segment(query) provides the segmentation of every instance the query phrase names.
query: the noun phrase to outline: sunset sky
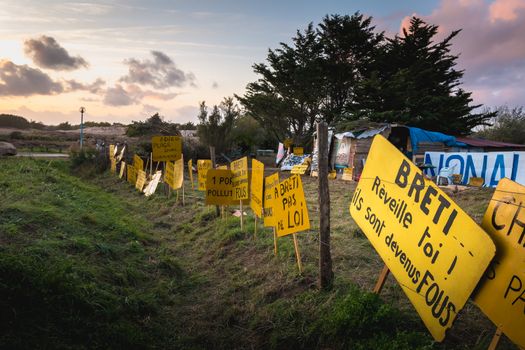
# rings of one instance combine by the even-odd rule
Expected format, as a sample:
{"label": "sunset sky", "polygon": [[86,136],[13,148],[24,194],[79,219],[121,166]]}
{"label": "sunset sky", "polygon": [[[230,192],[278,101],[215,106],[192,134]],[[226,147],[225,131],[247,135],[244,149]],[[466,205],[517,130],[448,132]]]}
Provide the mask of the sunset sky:
{"label": "sunset sky", "polygon": [[233,94],[243,94],[246,84],[256,79],[251,65],[265,60],[268,48],[277,48],[280,42],[288,42],[297,29],[303,29],[310,22],[318,23],[327,14],[352,14],[357,11],[373,17],[378,29],[390,35],[397,34],[408,17],[415,14],[430,23],[439,25],[444,35],[455,29],[464,29],[453,42],[453,50],[460,55],[458,67],[465,70],[464,89],[473,92],[474,101],[491,107],[501,105],[520,106],[525,104],[525,0],[449,0],[429,1],[405,0],[377,1],[369,0],[281,1],[216,0],[166,1],[95,1],[73,2],[42,0],[0,1],[0,113],[12,113],[49,124],[66,121],[79,123],[79,106],[87,107],[86,120],[120,122],[142,120],[156,112],[173,122],[196,121],[199,100],[212,105]]}

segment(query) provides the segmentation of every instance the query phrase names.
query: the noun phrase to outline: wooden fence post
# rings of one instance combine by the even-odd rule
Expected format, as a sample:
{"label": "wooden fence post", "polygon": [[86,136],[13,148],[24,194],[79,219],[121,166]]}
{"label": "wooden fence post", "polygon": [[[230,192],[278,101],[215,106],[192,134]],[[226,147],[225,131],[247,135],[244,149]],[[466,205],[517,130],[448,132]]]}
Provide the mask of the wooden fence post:
{"label": "wooden fence post", "polygon": [[333,278],[332,263],[330,245],[330,199],[328,177],[328,127],[326,122],[317,123],[318,173],[318,182],[319,186],[318,197],[319,212],[320,217],[319,226],[319,250],[320,254],[319,263],[319,288],[323,289],[327,289],[332,286]]}
{"label": "wooden fence post", "polygon": [[[215,169],[216,167],[215,149],[215,147],[211,146],[209,148],[210,152],[210,156],[212,164],[212,169]],[[218,205],[216,205],[216,216],[219,217],[220,217],[220,209]]]}

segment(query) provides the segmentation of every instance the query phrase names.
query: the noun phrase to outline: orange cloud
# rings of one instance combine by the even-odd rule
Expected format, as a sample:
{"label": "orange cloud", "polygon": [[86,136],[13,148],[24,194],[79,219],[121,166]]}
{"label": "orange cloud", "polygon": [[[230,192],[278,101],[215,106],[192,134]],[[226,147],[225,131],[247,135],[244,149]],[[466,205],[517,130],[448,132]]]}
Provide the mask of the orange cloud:
{"label": "orange cloud", "polygon": [[492,22],[500,20],[505,21],[515,21],[518,17],[518,12],[525,9],[525,1],[521,0],[497,0],[490,5],[490,18]]}

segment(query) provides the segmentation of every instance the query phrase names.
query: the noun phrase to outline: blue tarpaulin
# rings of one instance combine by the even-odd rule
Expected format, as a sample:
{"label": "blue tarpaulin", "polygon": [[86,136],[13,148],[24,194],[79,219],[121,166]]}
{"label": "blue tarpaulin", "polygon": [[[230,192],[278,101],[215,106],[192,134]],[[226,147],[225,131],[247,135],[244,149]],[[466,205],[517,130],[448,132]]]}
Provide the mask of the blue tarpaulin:
{"label": "blue tarpaulin", "polygon": [[411,141],[412,147],[412,152],[416,153],[418,149],[418,144],[421,142],[441,142],[450,147],[467,147],[466,143],[458,142],[454,136],[448,135],[438,132],[429,131],[414,127],[408,127],[410,134]]}

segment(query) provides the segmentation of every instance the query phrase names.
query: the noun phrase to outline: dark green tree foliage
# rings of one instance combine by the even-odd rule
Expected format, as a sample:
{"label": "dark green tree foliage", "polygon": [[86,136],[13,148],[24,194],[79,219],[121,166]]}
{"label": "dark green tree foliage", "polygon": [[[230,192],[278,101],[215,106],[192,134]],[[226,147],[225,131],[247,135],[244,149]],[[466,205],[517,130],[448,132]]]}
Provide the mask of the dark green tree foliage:
{"label": "dark green tree foliage", "polygon": [[379,57],[377,66],[372,78],[363,84],[360,97],[362,110],[371,121],[397,123],[458,135],[470,134],[472,128],[478,125],[486,124],[491,115],[471,113],[473,109],[477,108],[481,105],[468,105],[472,102],[471,93],[460,88],[463,71],[455,69],[457,56],[450,53],[451,40],[461,31],[454,31],[439,42],[433,42],[438,31],[438,26],[427,24],[419,18],[412,17],[409,28],[403,30],[403,35],[388,40],[383,52]]}
{"label": "dark green tree foliage", "polygon": [[156,113],[143,122],[139,121],[138,122],[134,121],[128,126],[126,131],[126,135],[132,137],[138,136],[157,135],[180,135],[180,132],[178,130],[177,124],[166,122],[163,119],[158,113]]}
{"label": "dark green tree foliage", "polygon": [[500,106],[491,111],[487,109],[486,113],[495,113],[495,116],[491,120],[492,126],[485,127],[478,131],[475,136],[492,140],[506,142],[521,144],[525,144],[525,112],[522,107],[515,107],[511,109],[507,106]]}
{"label": "dark green tree foliage", "polygon": [[197,126],[197,133],[202,144],[215,147],[216,153],[227,152],[231,149],[232,143],[232,130],[236,121],[240,114],[239,108],[232,97],[228,97],[223,100],[219,106],[214,106],[210,114],[204,100],[200,105],[200,112],[198,116],[199,122]]}
{"label": "dark green tree foliage", "polygon": [[14,115],[6,114],[0,114],[0,127],[15,128],[22,129],[26,129],[30,128],[30,122],[26,119],[23,117]]}

